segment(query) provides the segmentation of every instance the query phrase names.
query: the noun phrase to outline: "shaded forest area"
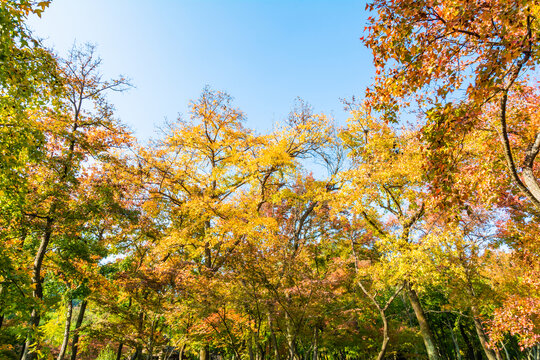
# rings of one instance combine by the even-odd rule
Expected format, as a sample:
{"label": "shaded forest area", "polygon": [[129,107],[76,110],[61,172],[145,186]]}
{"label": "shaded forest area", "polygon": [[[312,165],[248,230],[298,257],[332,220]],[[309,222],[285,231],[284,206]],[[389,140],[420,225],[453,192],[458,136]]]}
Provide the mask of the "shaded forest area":
{"label": "shaded forest area", "polygon": [[351,115],[345,127],[336,127],[331,120],[300,100],[287,118],[271,132],[259,134],[244,126],[244,116],[228,94],[207,88],[191,103],[189,116],[174,122],[149,144],[139,144],[133,134],[116,118],[106,93],[130,89],[126,78],[107,80],[100,75],[100,60],[91,46],[76,47],[62,58],[43,47],[26,29],[25,20],[46,10],[51,1],[2,0],[0,8],[0,359],[63,359],[338,360],[367,359],[540,359],[540,243],[539,239],[540,191],[536,158],[540,149],[540,101],[535,69],[539,59],[539,1],[374,0],[366,7],[371,13],[363,41],[372,51],[377,74],[362,100],[345,103]]}

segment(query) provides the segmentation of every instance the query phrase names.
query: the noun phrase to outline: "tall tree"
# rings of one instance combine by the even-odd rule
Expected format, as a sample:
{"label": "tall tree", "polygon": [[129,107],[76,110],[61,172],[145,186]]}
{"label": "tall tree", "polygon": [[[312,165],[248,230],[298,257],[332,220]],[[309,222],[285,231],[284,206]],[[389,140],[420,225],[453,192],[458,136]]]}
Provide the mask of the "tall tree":
{"label": "tall tree", "polygon": [[44,103],[50,100],[57,87],[56,61],[50,52],[44,49],[30,34],[25,23],[28,16],[41,13],[48,5],[50,1],[44,1],[36,5],[33,1],[6,1],[0,3],[0,154],[2,166],[0,166],[0,238],[3,244],[0,251],[0,320],[5,314],[14,313],[20,315],[27,303],[23,289],[27,285],[28,274],[23,269],[23,264],[27,259],[20,246],[20,238],[26,230],[22,211],[29,191],[28,180],[28,165],[39,162],[43,153],[42,147],[44,136],[36,122],[36,117],[31,114]]}
{"label": "tall tree", "polygon": [[100,60],[95,56],[93,47],[88,46],[84,49],[74,48],[59,69],[63,83],[63,93],[57,100],[55,108],[40,113],[39,125],[45,136],[45,156],[40,164],[36,164],[29,170],[32,175],[30,180],[33,193],[24,212],[27,218],[31,221],[36,242],[31,269],[33,294],[34,303],[29,322],[30,328],[22,359],[35,359],[36,348],[39,344],[38,328],[43,311],[41,303],[43,298],[43,277],[42,270],[46,255],[52,244],[61,245],[61,236],[67,232],[82,231],[88,219],[85,212],[83,186],[86,177],[92,172],[92,168],[99,169],[99,164],[113,161],[115,152],[130,141],[129,133],[114,119],[111,105],[107,103],[105,95],[108,90],[124,90],[128,82],[122,78],[109,82],[103,81],[99,72]]}
{"label": "tall tree", "polygon": [[[426,211],[428,198],[422,165],[424,158],[417,150],[420,144],[415,132],[403,127],[394,126],[372,116],[367,106],[353,107],[348,127],[341,135],[344,143],[349,149],[352,165],[350,170],[342,174],[345,184],[341,190],[341,194],[335,208],[342,209],[346,217],[361,217],[367,238],[374,237],[373,245],[375,249],[371,252],[361,255],[365,257],[358,259],[375,262],[374,270],[388,283],[398,287],[403,284],[417,319],[429,359],[440,359],[440,355],[433,331],[416,289],[423,284],[421,279],[434,273],[431,262],[421,251],[426,245],[423,240],[422,227],[426,227]],[[365,293],[369,293],[364,287]]]}

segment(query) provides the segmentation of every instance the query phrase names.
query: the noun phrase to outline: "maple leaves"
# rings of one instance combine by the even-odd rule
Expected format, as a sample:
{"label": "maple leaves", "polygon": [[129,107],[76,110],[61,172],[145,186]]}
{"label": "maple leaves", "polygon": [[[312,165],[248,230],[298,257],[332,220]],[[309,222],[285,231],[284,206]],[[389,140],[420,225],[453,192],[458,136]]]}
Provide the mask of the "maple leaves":
{"label": "maple leaves", "polygon": [[465,4],[458,1],[435,2],[429,1],[373,1],[366,8],[377,12],[377,16],[371,18],[368,35],[363,41],[373,50],[375,64],[379,69],[375,86],[388,101],[390,93],[396,96],[396,101],[425,88],[429,85],[434,85],[428,96],[443,98],[465,86],[470,96],[479,101],[488,99],[490,94],[500,91],[512,83],[516,70],[520,71],[522,66],[533,67],[536,61],[534,39],[537,28],[535,14],[538,10],[537,5],[524,1],[510,2],[506,1],[472,2]]}

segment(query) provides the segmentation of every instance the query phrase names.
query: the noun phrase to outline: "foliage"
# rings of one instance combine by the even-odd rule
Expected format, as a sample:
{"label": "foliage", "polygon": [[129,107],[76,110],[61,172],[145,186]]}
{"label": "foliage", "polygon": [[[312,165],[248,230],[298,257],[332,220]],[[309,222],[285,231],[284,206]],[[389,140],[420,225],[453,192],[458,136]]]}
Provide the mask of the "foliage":
{"label": "foliage", "polygon": [[[8,359],[65,358],[77,359],[164,358],[177,352],[184,358],[325,360],[366,359],[524,358],[540,354],[540,316],[538,222],[540,200],[535,159],[540,149],[538,85],[531,74],[538,60],[538,4],[533,1],[374,1],[366,7],[373,12],[364,41],[373,51],[377,73],[364,101],[346,102],[350,117],[345,128],[335,128],[330,118],[299,100],[285,121],[262,135],[246,127],[245,116],[227,93],[206,88],[190,105],[189,116],[170,123],[159,138],[140,145],[114,114],[114,106],[106,100],[108,91],[125,91],[131,86],[124,76],[106,82],[99,72],[100,62],[92,46],[76,47],[64,59],[43,48],[24,26],[28,15],[41,15],[50,2],[4,0],[0,6],[0,355]],[[323,163],[329,173],[311,172],[313,163]],[[417,111],[416,121],[404,121],[407,110]]]}

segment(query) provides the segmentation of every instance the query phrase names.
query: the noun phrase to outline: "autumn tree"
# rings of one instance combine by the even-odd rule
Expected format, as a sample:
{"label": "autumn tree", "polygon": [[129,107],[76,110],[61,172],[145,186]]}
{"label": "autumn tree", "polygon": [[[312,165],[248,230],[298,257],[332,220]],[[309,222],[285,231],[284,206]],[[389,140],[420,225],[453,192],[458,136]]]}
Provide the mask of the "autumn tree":
{"label": "autumn tree", "polygon": [[[175,267],[177,271],[194,271],[199,278],[197,286],[225,286],[218,281],[227,282],[226,275],[229,263],[257,226],[263,226],[259,215],[264,204],[272,199],[299,165],[299,159],[321,147],[327,140],[326,120],[324,116],[310,114],[306,109],[292,115],[288,124],[281,129],[267,135],[258,135],[243,126],[244,114],[231,106],[231,97],[225,93],[215,92],[207,88],[198,100],[191,104],[191,117],[190,121],[178,120],[152,150],[140,149],[139,162],[142,170],[147,176],[143,185],[148,195],[148,200],[143,206],[146,212],[164,224],[160,240],[152,251],[153,257],[162,259],[161,268]],[[213,313],[212,292],[204,289],[190,288],[191,296],[196,296],[203,306],[199,315],[200,320],[221,312],[217,307]],[[206,346],[201,342],[201,356],[207,356]]]}
{"label": "autumn tree", "polygon": [[[363,40],[373,51],[377,74],[374,84],[367,93],[373,107],[392,117],[399,108],[420,106],[426,125],[422,131],[427,141],[428,170],[434,197],[458,211],[479,206],[523,220],[526,216],[536,222],[540,202],[535,161],[538,153],[537,102],[532,99],[537,91],[534,69],[538,61],[538,2],[526,1],[462,2],[399,1],[393,2],[381,0],[370,3],[367,8],[376,13],[369,19],[368,34]],[[522,258],[536,246],[532,242],[523,247],[510,245],[516,258]],[[526,322],[526,318],[516,317],[516,329],[520,320]],[[505,221],[498,223],[505,232]],[[523,235],[528,232],[535,233],[536,229],[530,228]]]}
{"label": "autumn tree", "polygon": [[479,113],[490,107],[495,109],[493,127],[498,133],[506,162],[515,186],[538,208],[540,196],[533,169],[534,161],[537,154],[537,135],[523,139],[529,146],[516,160],[509,133],[509,117],[517,99],[513,94],[520,91],[521,86],[529,84],[526,74],[531,72],[538,60],[537,49],[537,23],[538,3],[523,1],[470,2],[465,6],[460,2],[416,2],[406,1],[390,2],[382,0],[370,3],[367,8],[378,13],[369,19],[368,34],[363,40],[373,51],[377,74],[375,82],[367,93],[374,107],[390,115],[401,106],[409,104],[415,98],[418,104],[429,109],[440,104],[453,103],[464,110],[446,114],[451,116],[452,126],[473,129]]}
{"label": "autumn tree", "polygon": [[24,209],[24,214],[28,222],[29,232],[23,236],[22,243],[32,253],[33,261],[30,267],[33,304],[29,322],[30,328],[25,346],[23,359],[35,358],[37,346],[39,342],[38,327],[44,310],[42,306],[44,277],[42,270],[47,258],[47,253],[56,248],[69,251],[70,242],[79,240],[82,232],[86,230],[90,217],[96,210],[84,195],[86,181],[92,181],[93,173],[100,170],[99,164],[114,161],[114,152],[130,141],[129,133],[114,119],[111,106],[104,97],[107,90],[123,90],[127,84],[124,79],[105,82],[98,73],[100,61],[95,55],[92,46],[84,49],[74,48],[58,70],[63,83],[63,92],[55,101],[52,108],[45,107],[35,114],[37,124],[44,135],[46,153],[40,163],[28,169],[30,186],[33,190]]}
{"label": "autumn tree", "polygon": [[48,6],[49,0],[36,4],[30,1],[3,1],[0,5],[0,152],[2,165],[0,169],[0,237],[3,244],[0,251],[0,332],[2,327],[4,316],[13,313],[22,314],[27,303],[23,289],[26,285],[26,272],[21,269],[26,260],[25,255],[21,254],[19,244],[22,224],[24,220],[22,211],[29,191],[28,172],[29,164],[38,163],[43,155],[43,135],[31,114],[45,102],[49,101],[57,89],[56,82],[57,77],[55,60],[51,53],[43,48],[30,34],[25,25],[27,17],[35,14],[39,15]]}
{"label": "autumn tree", "polygon": [[[449,261],[444,254],[455,247],[460,248],[459,234],[443,236],[440,232],[464,217],[453,217],[452,213],[441,211],[437,200],[432,196],[426,162],[430,161],[421,150],[424,145],[423,139],[411,126],[388,123],[370,113],[370,108],[365,106],[352,106],[349,126],[341,135],[351,158],[351,170],[343,172],[344,185],[335,205],[341,222],[347,225],[344,234],[350,234],[351,247],[360,276],[359,288],[377,309],[383,323],[383,342],[379,356],[383,358],[388,338],[388,325],[386,321],[386,311],[401,289],[405,291],[418,322],[429,358],[443,357],[443,347],[435,334],[440,331],[430,320],[419,294],[431,292],[434,287],[442,287],[441,266]],[[478,336],[486,353],[490,353],[485,340],[485,330],[478,320],[478,312],[474,318]],[[376,294],[387,289],[393,289],[385,298],[377,298]],[[459,296],[472,290],[462,288]],[[475,309],[475,304],[469,304],[468,312]],[[473,265],[468,264],[475,272],[480,270]],[[455,275],[449,275],[448,279],[455,279]]]}

